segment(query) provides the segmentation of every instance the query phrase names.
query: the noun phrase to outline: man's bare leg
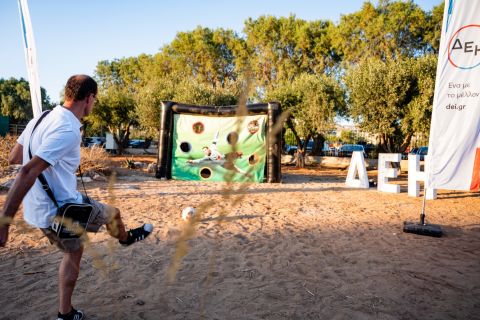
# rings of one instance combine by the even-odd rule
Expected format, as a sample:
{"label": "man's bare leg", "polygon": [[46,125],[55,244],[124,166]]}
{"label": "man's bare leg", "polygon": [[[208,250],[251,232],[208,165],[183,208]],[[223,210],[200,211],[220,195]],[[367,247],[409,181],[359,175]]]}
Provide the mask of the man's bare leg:
{"label": "man's bare leg", "polygon": [[113,218],[112,218],[111,222],[106,225],[108,233],[113,237],[118,239],[121,241],[126,241],[128,236],[122,219],[120,214],[120,210],[118,208],[114,208]]}
{"label": "man's bare leg", "polygon": [[138,241],[144,240],[153,230],[153,225],[149,224],[145,224],[140,227],[126,231],[125,226],[121,217],[119,209],[115,208],[112,208],[113,212],[112,214],[113,218],[111,220],[107,225],[107,229],[110,235],[115,238],[119,239],[120,244],[128,246]]}
{"label": "man's bare leg", "polygon": [[80,267],[80,263],[83,252],[83,246],[78,250],[71,253],[65,253],[59,267],[59,312],[63,314],[67,314],[71,311],[72,307],[71,299],[79,273]]}

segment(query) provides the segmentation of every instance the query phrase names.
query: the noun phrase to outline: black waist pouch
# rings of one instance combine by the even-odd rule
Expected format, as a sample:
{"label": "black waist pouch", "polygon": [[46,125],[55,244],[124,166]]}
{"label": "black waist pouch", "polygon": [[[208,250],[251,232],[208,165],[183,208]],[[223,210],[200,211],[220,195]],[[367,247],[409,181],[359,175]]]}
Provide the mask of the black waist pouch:
{"label": "black waist pouch", "polygon": [[83,235],[89,224],[90,223],[91,215],[93,208],[90,204],[67,203],[57,209],[57,213],[52,222],[50,228],[52,230],[56,233],[59,238],[78,238]]}

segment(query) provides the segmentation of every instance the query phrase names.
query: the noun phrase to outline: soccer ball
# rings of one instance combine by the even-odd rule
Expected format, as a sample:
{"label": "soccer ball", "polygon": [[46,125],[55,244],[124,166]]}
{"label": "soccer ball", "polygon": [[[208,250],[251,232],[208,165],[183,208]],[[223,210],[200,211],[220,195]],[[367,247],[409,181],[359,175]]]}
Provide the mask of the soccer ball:
{"label": "soccer ball", "polygon": [[186,221],[190,219],[193,219],[195,215],[196,209],[192,207],[187,207],[182,210],[182,218],[185,222]]}

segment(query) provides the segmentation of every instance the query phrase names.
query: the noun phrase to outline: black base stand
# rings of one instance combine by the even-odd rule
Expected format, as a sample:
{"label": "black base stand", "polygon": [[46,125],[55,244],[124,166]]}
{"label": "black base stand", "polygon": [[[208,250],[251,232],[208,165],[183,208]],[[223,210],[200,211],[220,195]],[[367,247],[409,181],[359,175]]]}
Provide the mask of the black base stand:
{"label": "black base stand", "polygon": [[410,233],[412,233],[420,235],[436,237],[442,237],[443,233],[442,229],[439,225],[431,224],[426,224],[424,223],[424,219],[425,215],[422,213],[420,217],[420,223],[410,222],[405,221],[403,227],[403,232]]}
{"label": "black base stand", "polygon": [[425,224],[425,211],[426,193],[425,189],[422,207],[422,211],[420,215],[420,219],[419,223],[405,221],[403,227],[403,232],[407,233],[411,233],[420,235],[436,237],[442,237],[443,233],[442,229],[439,225],[429,224]]}

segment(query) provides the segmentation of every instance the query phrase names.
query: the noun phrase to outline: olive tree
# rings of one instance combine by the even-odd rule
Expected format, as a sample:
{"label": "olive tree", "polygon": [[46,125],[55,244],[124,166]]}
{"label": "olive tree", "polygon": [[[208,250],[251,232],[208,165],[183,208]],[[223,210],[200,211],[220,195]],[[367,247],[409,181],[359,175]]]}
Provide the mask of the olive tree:
{"label": "olive tree", "polygon": [[110,61],[101,61],[97,66],[95,76],[99,84],[99,88],[98,92],[96,105],[92,113],[86,120],[95,128],[106,127],[112,135],[119,148],[121,154],[128,143],[131,127],[138,124],[138,119],[136,113],[136,109],[135,97],[141,73],[141,60],[146,57],[141,56],[137,58],[127,58]]}
{"label": "olive tree", "polygon": [[[299,152],[297,152],[298,156],[302,157],[305,151],[308,142],[312,137],[317,145],[322,146],[325,139],[325,134],[330,131],[334,126],[334,120],[337,115],[345,113],[345,95],[344,91],[336,79],[330,76],[306,74],[304,73],[290,83],[284,83],[267,93],[268,99],[279,101],[284,109],[288,111],[290,115],[287,119],[286,124],[292,131],[296,139]],[[302,166],[303,159],[299,159],[296,164]]]}
{"label": "olive tree", "polygon": [[[19,79],[12,78],[8,79],[0,79],[0,114],[4,116],[10,117],[14,122],[25,123],[33,118],[33,114],[29,83],[25,79],[21,78]],[[41,87],[41,95],[42,109],[50,109],[53,107],[50,101],[45,89]]]}
{"label": "olive tree", "polygon": [[412,57],[427,50],[430,39],[425,39],[428,30],[432,29],[428,14],[412,1],[400,1],[380,0],[376,6],[369,2],[365,2],[359,11],[342,16],[339,23],[334,30],[332,38],[332,43],[335,50],[342,58],[345,65],[358,63],[365,57],[373,57],[384,60],[401,58],[405,56]]}
{"label": "olive tree", "polygon": [[419,132],[427,133],[429,128],[429,118],[431,114],[435,79],[436,60],[434,56],[429,55],[419,58],[405,58],[395,61],[389,59],[385,61],[375,58],[367,59],[346,71],[345,82],[348,89],[348,111],[350,115],[362,130],[378,137],[379,151],[390,152],[403,152],[409,145],[414,134]]}

